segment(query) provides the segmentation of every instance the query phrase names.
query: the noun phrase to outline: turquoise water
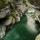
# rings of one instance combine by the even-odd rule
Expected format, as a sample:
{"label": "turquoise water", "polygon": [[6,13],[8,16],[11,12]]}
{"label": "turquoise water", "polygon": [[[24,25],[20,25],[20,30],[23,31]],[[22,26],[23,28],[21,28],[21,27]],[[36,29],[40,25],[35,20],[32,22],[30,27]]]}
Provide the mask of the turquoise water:
{"label": "turquoise water", "polygon": [[23,17],[22,17],[20,22],[16,23],[13,27],[12,30],[9,31],[5,37],[4,40],[34,40],[35,37],[36,36],[28,32],[25,25],[27,25],[27,17],[25,16]]}

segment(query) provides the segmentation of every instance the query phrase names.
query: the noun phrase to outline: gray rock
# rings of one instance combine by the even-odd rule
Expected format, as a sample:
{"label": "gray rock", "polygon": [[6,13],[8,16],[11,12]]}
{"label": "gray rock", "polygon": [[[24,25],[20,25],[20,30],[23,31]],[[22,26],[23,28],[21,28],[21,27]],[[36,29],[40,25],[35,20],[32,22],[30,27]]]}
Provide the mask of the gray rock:
{"label": "gray rock", "polygon": [[5,36],[6,27],[4,25],[0,25],[0,39],[3,38],[4,34]]}
{"label": "gray rock", "polygon": [[10,6],[6,6],[6,7],[0,10],[0,18],[4,18],[5,16],[10,15],[11,10],[10,12]]}

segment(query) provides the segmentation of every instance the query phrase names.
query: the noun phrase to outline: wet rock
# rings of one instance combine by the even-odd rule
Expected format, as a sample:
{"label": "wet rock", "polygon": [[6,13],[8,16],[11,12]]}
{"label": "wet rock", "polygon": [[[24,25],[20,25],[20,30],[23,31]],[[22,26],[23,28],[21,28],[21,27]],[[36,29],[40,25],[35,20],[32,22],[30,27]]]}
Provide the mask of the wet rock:
{"label": "wet rock", "polygon": [[0,25],[0,39],[4,37],[5,35],[6,27],[4,25]]}

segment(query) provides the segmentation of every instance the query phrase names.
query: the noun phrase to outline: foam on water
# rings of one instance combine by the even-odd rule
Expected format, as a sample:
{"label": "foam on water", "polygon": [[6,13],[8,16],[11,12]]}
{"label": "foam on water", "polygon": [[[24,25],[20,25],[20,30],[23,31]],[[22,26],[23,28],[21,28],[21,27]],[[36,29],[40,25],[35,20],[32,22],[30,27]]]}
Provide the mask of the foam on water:
{"label": "foam on water", "polygon": [[27,25],[26,26],[28,31],[32,33],[37,33],[37,31],[34,19],[29,15],[29,17],[27,14]]}

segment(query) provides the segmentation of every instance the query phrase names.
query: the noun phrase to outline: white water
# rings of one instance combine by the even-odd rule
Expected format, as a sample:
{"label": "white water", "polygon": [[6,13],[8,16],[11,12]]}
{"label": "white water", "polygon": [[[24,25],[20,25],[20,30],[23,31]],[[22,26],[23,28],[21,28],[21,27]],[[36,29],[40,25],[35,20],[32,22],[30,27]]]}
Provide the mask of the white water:
{"label": "white water", "polygon": [[26,26],[28,31],[32,33],[37,33],[35,22],[31,16],[30,15],[28,16],[27,14],[27,25]]}

